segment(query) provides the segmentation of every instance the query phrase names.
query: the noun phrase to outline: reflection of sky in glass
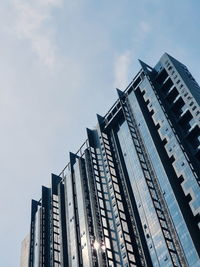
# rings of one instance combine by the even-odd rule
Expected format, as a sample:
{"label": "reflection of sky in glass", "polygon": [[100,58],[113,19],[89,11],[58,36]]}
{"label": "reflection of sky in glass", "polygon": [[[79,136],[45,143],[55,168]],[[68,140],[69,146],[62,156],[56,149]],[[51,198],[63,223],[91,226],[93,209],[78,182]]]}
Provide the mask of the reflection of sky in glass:
{"label": "reflection of sky in glass", "polygon": [[[151,249],[149,249],[150,254],[155,266],[159,266],[159,264],[164,263],[164,259],[166,256],[170,259],[164,239],[157,217],[150,194],[147,187],[142,170],[140,166],[130,133],[129,132],[128,126],[125,121],[120,127],[118,134],[119,141],[124,155],[124,158],[132,188],[136,201],[136,202],[141,204],[141,207],[138,209],[142,223],[148,225],[146,232],[146,238],[148,245],[152,244],[153,245]],[[169,260],[165,263],[165,266],[171,266],[171,261]],[[151,238],[147,238],[147,234],[150,234]]]}
{"label": "reflection of sky in glass", "polygon": [[75,173],[75,180],[76,188],[77,202],[78,212],[79,226],[81,239],[81,243],[82,255],[83,263],[85,266],[89,266],[89,253],[87,241],[88,233],[86,230],[86,225],[87,215],[85,212],[85,198],[83,194],[83,183],[82,179],[83,179],[80,174],[80,168],[78,160],[77,161],[74,167]]}
{"label": "reflection of sky in glass", "polygon": [[76,239],[76,226],[75,217],[74,206],[73,193],[72,184],[71,175],[69,172],[65,179],[66,201],[66,207],[68,224],[69,243],[68,242],[69,248],[69,256],[71,261],[71,265],[75,267],[76,266],[78,266],[78,251]]}
{"label": "reflection of sky in glass", "polygon": [[[175,226],[180,240],[182,244],[185,254],[190,266],[198,266],[200,261],[193,244],[189,232],[185,223],[177,202],[163,167],[155,146],[151,137],[150,133],[146,124],[139,106],[137,103],[134,93],[129,96],[130,103],[134,112],[135,118],[138,124],[140,122],[140,132],[142,136],[149,155],[155,171],[159,180],[162,191],[165,192],[164,196],[167,204]],[[158,102],[152,89],[147,80],[140,86],[147,89],[147,94],[151,105],[151,99],[154,99],[152,107],[155,110],[154,117],[156,117],[163,121],[163,126],[159,132],[164,134],[164,129],[168,128],[167,135],[165,134],[170,143],[176,143],[176,153],[178,159],[177,164],[183,161],[181,158],[185,159],[181,150],[180,149],[169,124],[166,119],[164,114]],[[189,188],[191,185],[198,190],[196,196],[199,197],[199,188],[197,189],[196,184],[196,180],[191,172],[190,168],[183,168],[183,166],[180,166],[180,171],[184,171],[190,179],[186,184]],[[195,203],[199,206],[200,201],[197,199]],[[192,176],[193,176],[194,184],[192,181]]]}

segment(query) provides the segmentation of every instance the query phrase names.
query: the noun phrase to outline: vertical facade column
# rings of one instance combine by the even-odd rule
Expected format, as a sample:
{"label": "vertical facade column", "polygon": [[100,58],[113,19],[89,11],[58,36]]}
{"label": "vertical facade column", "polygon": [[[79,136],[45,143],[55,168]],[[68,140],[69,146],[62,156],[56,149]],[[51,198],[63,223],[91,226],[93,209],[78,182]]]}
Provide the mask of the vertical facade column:
{"label": "vertical facade column", "polygon": [[119,97],[122,105],[125,118],[130,132],[130,136],[132,137],[133,144],[135,147],[135,151],[139,160],[144,177],[145,178],[147,187],[150,194],[152,203],[161,229],[160,238],[164,236],[166,246],[171,259],[168,260],[168,265],[170,260],[173,266],[187,266],[186,260],[175,229],[170,215],[161,190],[160,186],[149,157],[143,141],[140,134],[139,130],[134,118],[133,112],[130,107],[128,100],[124,94],[118,90]]}
{"label": "vertical facade column", "polygon": [[38,201],[32,200],[31,205],[31,219],[30,236],[30,240],[29,257],[29,267],[34,267],[35,261],[34,261],[36,253],[37,254],[36,250],[37,236],[36,232],[37,222],[37,215],[36,215],[38,211],[38,206],[40,206],[40,203]]}

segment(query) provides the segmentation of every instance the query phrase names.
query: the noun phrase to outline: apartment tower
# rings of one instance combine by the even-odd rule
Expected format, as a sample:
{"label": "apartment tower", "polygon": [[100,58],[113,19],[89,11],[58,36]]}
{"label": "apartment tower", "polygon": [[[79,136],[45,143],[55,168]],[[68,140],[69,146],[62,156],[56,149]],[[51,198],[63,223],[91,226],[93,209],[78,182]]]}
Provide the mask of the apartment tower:
{"label": "apartment tower", "polygon": [[185,65],[181,63],[171,56],[165,53],[153,68],[140,60],[141,69],[124,92],[117,88],[118,99],[105,116],[97,115],[97,125],[95,129],[86,129],[86,140],[77,153],[69,153],[69,162],[59,175],[52,175],[50,188],[42,186],[41,200],[32,200],[31,221],[28,255],[29,267],[61,267],[71,266],[75,267],[126,266],[159,266],[163,267],[180,266],[200,267],[200,88]]}

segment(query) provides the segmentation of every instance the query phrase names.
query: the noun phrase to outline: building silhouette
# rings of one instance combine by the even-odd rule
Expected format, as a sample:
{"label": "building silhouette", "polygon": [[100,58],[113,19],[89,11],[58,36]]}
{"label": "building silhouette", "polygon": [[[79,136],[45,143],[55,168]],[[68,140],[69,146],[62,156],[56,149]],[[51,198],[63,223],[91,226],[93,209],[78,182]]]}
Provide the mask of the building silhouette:
{"label": "building silhouette", "polygon": [[62,267],[71,266],[75,267],[84,266],[156,266],[166,267],[177,266],[200,267],[200,88],[188,70],[187,67],[169,55],[165,53],[153,68],[141,61],[141,69],[124,92],[117,89],[118,99],[104,117],[97,115],[97,126],[95,130],[87,129],[87,139],[78,152],[69,154],[70,161],[59,175],[52,174],[51,188],[43,187],[40,201],[32,200],[30,242],[28,253],[29,267],[42,266]]}

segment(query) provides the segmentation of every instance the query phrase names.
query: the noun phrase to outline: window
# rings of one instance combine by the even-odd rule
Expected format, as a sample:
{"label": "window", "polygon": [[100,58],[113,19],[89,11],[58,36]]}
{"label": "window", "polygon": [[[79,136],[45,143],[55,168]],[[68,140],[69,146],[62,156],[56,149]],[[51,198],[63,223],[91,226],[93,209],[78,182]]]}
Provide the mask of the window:
{"label": "window", "polygon": [[123,258],[126,258],[126,253],[124,253],[123,256]]}
{"label": "window", "polygon": [[193,101],[189,104],[191,106],[195,103]]}

